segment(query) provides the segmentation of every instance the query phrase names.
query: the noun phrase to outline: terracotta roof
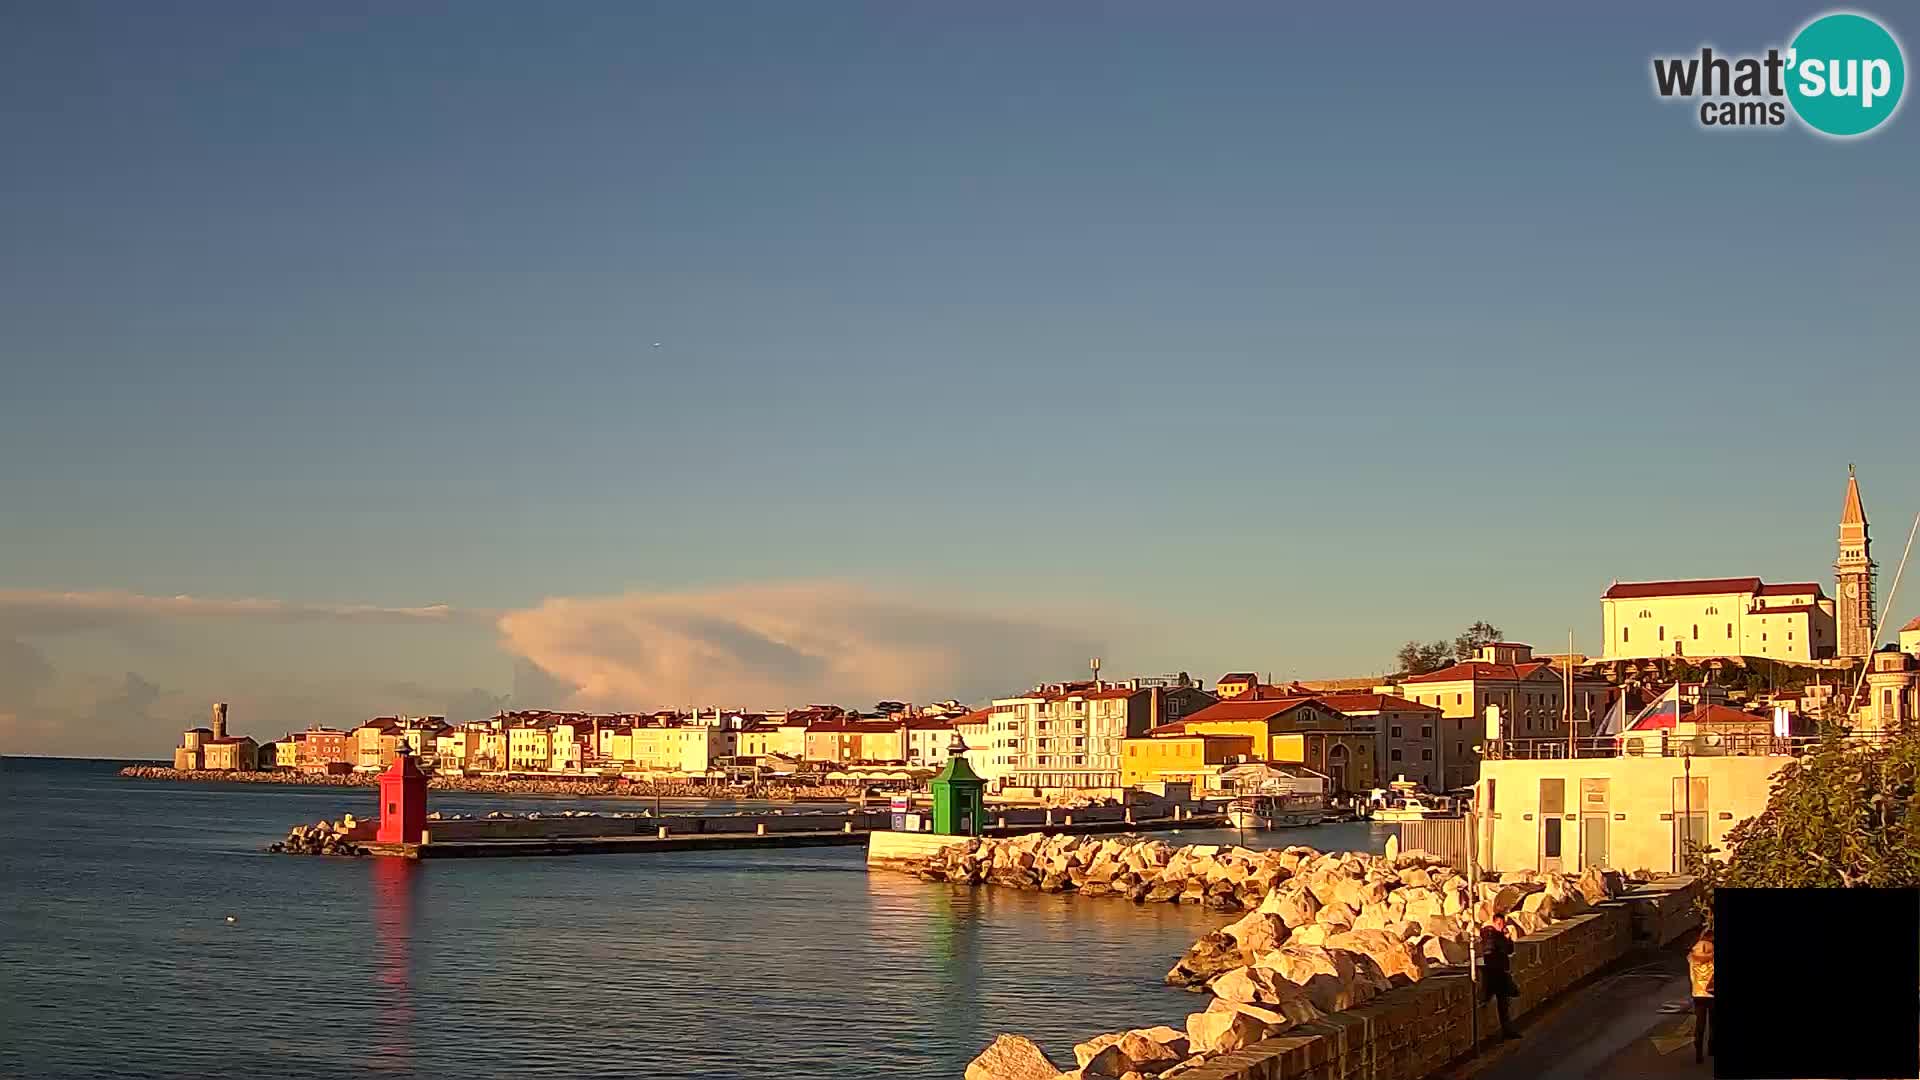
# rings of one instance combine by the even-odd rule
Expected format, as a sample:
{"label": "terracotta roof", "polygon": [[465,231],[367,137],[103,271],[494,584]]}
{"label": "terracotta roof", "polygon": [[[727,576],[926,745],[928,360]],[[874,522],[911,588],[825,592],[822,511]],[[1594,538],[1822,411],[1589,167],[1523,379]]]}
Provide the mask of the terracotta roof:
{"label": "terracotta roof", "polygon": [[956,722],[948,719],[920,717],[904,721],[906,727],[912,730],[952,730]]}
{"label": "terracotta roof", "polygon": [[992,712],[991,707],[969,712],[953,721],[956,725],[963,724],[970,725],[989,722]]}
{"label": "terracotta roof", "polygon": [[1698,707],[1685,717],[1686,721],[1701,724],[1740,724],[1771,723],[1770,717],[1751,714],[1725,705],[1711,704],[1702,709]]}
{"label": "terracotta roof", "polygon": [[1617,582],[1603,594],[1603,599],[1622,599],[1685,595],[1744,593],[1758,593],[1764,586],[1758,577],[1634,582]]}
{"label": "terracotta roof", "polygon": [[1427,674],[1407,677],[1401,682],[1410,683],[1425,683],[1472,680],[1477,681],[1518,681],[1529,677],[1541,670],[1553,666],[1550,661],[1531,661],[1518,664],[1501,664],[1479,661],[1467,661]]}
{"label": "terracotta roof", "polygon": [[1257,681],[1257,675],[1253,673],[1236,672],[1221,675],[1216,683],[1243,682],[1250,682]]}
{"label": "terracotta roof", "polygon": [[1920,631],[1920,616],[1918,616],[1901,627],[1899,632]]}
{"label": "terracotta roof", "polygon": [[901,725],[895,721],[877,720],[826,720],[812,725],[807,729],[809,733],[869,733],[876,734],[898,732]]}
{"label": "terracotta roof", "polygon": [[1419,703],[1396,695],[1369,693],[1322,694],[1319,699],[1330,707],[1345,713],[1389,711],[1416,711],[1438,713],[1444,711],[1435,706]]}
{"label": "terracotta roof", "polygon": [[1767,596],[1786,595],[1796,595],[1810,593],[1816,596],[1823,595],[1821,586],[1816,583],[1791,583],[1787,584],[1763,584],[1758,591],[1759,595]]}
{"label": "terracotta roof", "polygon": [[1277,717],[1303,705],[1312,703],[1331,709],[1318,699],[1311,697],[1297,697],[1274,700],[1252,700],[1242,696],[1218,702],[1186,716],[1182,722],[1189,723],[1212,721],[1262,721]]}

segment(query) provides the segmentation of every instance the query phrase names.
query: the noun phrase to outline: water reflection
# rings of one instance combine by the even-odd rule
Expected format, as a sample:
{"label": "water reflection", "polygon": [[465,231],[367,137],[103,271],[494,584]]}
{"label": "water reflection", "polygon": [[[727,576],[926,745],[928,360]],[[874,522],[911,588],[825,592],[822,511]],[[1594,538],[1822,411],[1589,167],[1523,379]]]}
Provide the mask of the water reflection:
{"label": "water reflection", "polygon": [[419,863],[408,859],[383,857],[371,859],[371,917],[374,944],[375,992],[374,1035],[368,1067],[377,1071],[408,1073],[412,1071],[414,1006],[412,945],[415,927],[414,881],[422,869]]}

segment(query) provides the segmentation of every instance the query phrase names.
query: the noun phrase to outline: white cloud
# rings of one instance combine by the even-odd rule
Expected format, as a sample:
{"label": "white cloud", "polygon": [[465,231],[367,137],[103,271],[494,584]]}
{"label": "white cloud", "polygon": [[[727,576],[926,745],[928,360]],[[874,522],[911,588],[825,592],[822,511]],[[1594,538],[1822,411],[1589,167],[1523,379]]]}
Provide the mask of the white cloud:
{"label": "white cloud", "polygon": [[1050,622],[911,594],[835,581],[745,585],[687,592],[630,593],[602,598],[553,598],[532,609],[511,612],[498,619],[505,647],[577,690],[568,703],[584,707],[637,708],[700,703],[763,707],[830,701],[863,705],[884,697],[958,696],[971,701],[1081,669],[1095,649],[1090,634]]}

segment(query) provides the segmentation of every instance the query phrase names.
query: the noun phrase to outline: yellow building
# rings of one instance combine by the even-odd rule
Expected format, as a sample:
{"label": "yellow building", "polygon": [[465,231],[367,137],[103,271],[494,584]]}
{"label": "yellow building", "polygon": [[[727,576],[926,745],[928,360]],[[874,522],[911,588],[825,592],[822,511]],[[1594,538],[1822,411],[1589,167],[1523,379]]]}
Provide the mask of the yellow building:
{"label": "yellow building", "polygon": [[738,752],[741,756],[756,757],[778,755],[795,759],[803,759],[806,752],[806,727],[804,723],[793,723],[771,719],[762,719],[748,724],[739,731],[737,739]]}
{"label": "yellow building", "polygon": [[301,742],[303,737],[301,733],[293,733],[274,744],[274,768],[296,769],[300,766]]}
{"label": "yellow building", "polygon": [[858,762],[903,762],[907,756],[900,722],[882,720],[833,719],[815,723],[806,729],[804,740],[804,760],[840,764]]}
{"label": "yellow building", "polygon": [[[1565,739],[1563,672],[1548,661],[1533,658],[1530,645],[1497,642],[1483,647],[1476,658],[1428,674],[1406,677],[1379,690],[1442,710],[1436,745],[1444,790],[1470,787],[1478,777],[1479,756],[1473,748],[1486,742],[1487,706],[1498,706],[1505,739]],[[1578,734],[1593,732],[1593,725],[1605,718],[1614,688],[1603,682],[1575,677],[1573,685],[1573,713]]]}
{"label": "yellow building", "polygon": [[507,767],[511,772],[544,772],[549,770],[552,757],[552,739],[550,730],[543,721],[531,721],[509,726],[506,731]]}
{"label": "yellow building", "polygon": [[1225,674],[1216,682],[1215,693],[1219,699],[1224,700],[1240,697],[1261,683],[1256,673],[1238,672]]}
{"label": "yellow building", "polygon": [[702,775],[712,769],[723,748],[722,733],[716,728],[697,725],[679,726],[642,726],[632,729],[629,738],[629,761],[639,771]]}
{"label": "yellow building", "polygon": [[[1192,783],[1196,793],[1212,790],[1221,766],[1230,763],[1235,757],[1254,757],[1255,739],[1247,734],[1189,734],[1176,730],[1163,734],[1123,739],[1121,761],[1121,782],[1123,787],[1136,788],[1152,783]],[[1182,730],[1183,725],[1177,722],[1166,727]]]}
{"label": "yellow building", "polygon": [[254,771],[258,765],[256,741],[250,737],[229,737],[207,740],[202,747],[203,761],[202,768],[211,771]]}
{"label": "yellow building", "polygon": [[1882,734],[1909,730],[1920,723],[1920,659],[1911,653],[1890,646],[1869,656],[1862,700],[1853,715],[1853,731]]}
{"label": "yellow building", "polygon": [[349,736],[356,771],[365,772],[381,771],[392,764],[398,748],[404,740],[399,719],[395,717],[376,717],[352,731]]}
{"label": "yellow building", "polygon": [[1816,583],[1769,585],[1755,577],[1616,583],[1602,597],[1603,661],[1669,657],[1757,657],[1802,664],[1836,655],[1835,604]]}
{"label": "yellow building", "polygon": [[196,727],[183,732],[181,744],[174,749],[173,758],[173,768],[182,771],[194,771],[202,769],[204,765],[203,747],[213,736],[211,730],[207,728]]}
{"label": "yellow building", "polygon": [[1680,872],[1686,868],[1686,844],[1723,847],[1726,834],[1736,823],[1764,811],[1773,775],[1792,759],[1784,756],[1715,755],[1704,740],[1696,740],[1685,754],[1537,760],[1483,760],[1474,802],[1482,834],[1477,840],[1483,866],[1493,870],[1577,870],[1588,866]]}
{"label": "yellow building", "polygon": [[1380,773],[1375,758],[1377,735],[1372,728],[1312,697],[1300,697],[1263,700],[1251,694],[1218,702],[1162,729],[1168,734],[1233,735],[1249,738],[1255,756],[1270,762],[1299,764],[1327,776],[1334,793],[1367,791],[1379,783]]}

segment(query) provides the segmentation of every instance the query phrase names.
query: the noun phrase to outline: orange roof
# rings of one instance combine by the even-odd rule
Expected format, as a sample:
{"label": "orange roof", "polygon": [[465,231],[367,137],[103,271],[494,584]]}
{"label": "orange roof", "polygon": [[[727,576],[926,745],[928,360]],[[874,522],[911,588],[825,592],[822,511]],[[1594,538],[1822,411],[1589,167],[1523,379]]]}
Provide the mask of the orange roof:
{"label": "orange roof", "polygon": [[1920,631],[1920,616],[1918,616],[1900,628],[1900,632]]}
{"label": "orange roof", "polygon": [[1257,680],[1257,675],[1253,673],[1236,672],[1222,675],[1217,681],[1218,683],[1241,682],[1252,682]]}
{"label": "orange roof", "polygon": [[1685,721],[1700,724],[1738,724],[1769,723],[1771,718],[1744,712],[1724,705],[1712,704],[1702,709],[1698,707],[1685,717]]}
{"label": "orange roof", "polygon": [[1406,683],[1424,683],[1471,680],[1476,681],[1518,681],[1529,677],[1542,669],[1552,666],[1550,661],[1533,661],[1516,664],[1498,664],[1480,661],[1470,661],[1455,664],[1443,669],[1422,675],[1411,676],[1401,680]]}
{"label": "orange roof", "polygon": [[1758,591],[1759,595],[1771,596],[1780,595],[1795,595],[1809,593],[1819,596],[1823,593],[1820,585],[1816,583],[1791,583],[1789,584],[1763,584]]}
{"label": "orange roof", "polygon": [[986,708],[971,711],[960,717],[954,719],[953,723],[957,725],[962,724],[970,725],[988,722],[992,714],[991,708]]}
{"label": "orange roof", "polygon": [[[1309,703],[1317,703],[1330,709],[1314,697],[1295,697],[1273,700],[1256,700],[1245,697],[1237,697],[1215,703],[1185,717],[1181,723],[1193,723],[1213,721],[1265,721],[1284,714]],[[1163,725],[1153,730],[1158,731],[1173,725]]]}

